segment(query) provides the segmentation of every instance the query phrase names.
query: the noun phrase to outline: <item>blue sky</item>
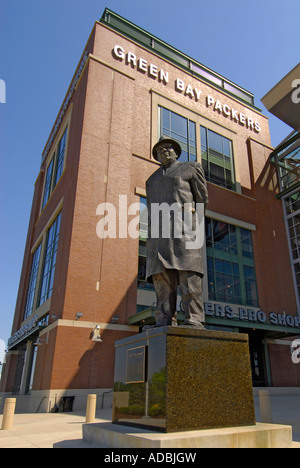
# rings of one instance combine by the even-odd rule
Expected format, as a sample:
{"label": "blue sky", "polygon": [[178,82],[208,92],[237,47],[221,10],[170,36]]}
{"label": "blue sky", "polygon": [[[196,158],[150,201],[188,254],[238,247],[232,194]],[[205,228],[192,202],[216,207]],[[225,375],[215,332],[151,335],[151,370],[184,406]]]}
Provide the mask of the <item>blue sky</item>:
{"label": "blue sky", "polygon": [[300,0],[253,0],[249,2],[238,0],[184,0],[152,0],[148,2],[139,0],[0,0],[0,78],[6,82],[6,103],[0,103],[0,196],[1,221],[0,239],[1,243],[0,272],[0,338],[6,342],[10,335],[22,264],[35,180],[39,171],[42,152],[80,57],[95,21],[100,19],[106,6],[155,35],[188,55],[254,93],[256,105],[269,117],[272,143],[274,147],[290,133],[291,129],[267,112],[259,99],[299,62],[299,30]]}

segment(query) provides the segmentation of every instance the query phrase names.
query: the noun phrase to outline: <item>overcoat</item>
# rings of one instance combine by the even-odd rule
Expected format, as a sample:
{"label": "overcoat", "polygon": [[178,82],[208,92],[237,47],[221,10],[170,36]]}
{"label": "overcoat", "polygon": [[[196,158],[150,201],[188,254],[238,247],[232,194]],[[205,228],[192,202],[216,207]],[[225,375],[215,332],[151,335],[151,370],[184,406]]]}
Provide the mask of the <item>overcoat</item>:
{"label": "overcoat", "polygon": [[[208,196],[204,170],[199,162],[180,162],[176,160],[166,169],[162,166],[150,176],[146,183],[148,219],[147,259],[146,270],[146,278],[151,281],[151,275],[162,272],[165,268],[178,270],[193,271],[203,274],[203,268],[201,248],[187,248],[187,242],[190,242],[195,237],[196,221],[196,210],[191,207],[198,203],[202,203],[205,207],[208,202]],[[161,228],[158,235],[153,236],[153,222],[157,223],[157,206],[162,203],[166,203],[165,207],[174,205],[181,208],[182,236],[174,235],[174,215],[173,211],[160,211],[159,214],[163,212],[165,216],[170,216],[170,221],[171,225],[170,234],[167,238],[163,237]],[[183,223],[184,219],[184,210],[190,206],[192,211],[192,232],[186,228]],[[163,220],[160,218],[160,228]]]}

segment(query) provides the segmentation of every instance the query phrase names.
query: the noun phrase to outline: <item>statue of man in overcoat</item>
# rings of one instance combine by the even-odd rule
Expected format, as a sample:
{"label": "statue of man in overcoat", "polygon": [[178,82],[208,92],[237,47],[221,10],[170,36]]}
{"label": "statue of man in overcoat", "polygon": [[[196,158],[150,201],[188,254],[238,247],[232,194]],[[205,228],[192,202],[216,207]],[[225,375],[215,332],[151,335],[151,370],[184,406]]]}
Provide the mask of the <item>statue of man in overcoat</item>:
{"label": "statue of man in overcoat", "polygon": [[[182,308],[185,314],[184,326],[204,328],[205,318],[202,289],[203,267],[201,248],[197,234],[197,228],[204,219],[200,219],[200,212],[204,218],[205,207],[208,202],[208,196],[204,170],[199,162],[181,162],[177,160],[182,152],[180,144],[171,138],[162,137],[152,150],[153,157],[162,164],[149,178],[146,183],[148,218],[147,260],[146,275],[148,280],[153,282],[157,296],[156,317],[156,326],[165,326],[172,325],[176,312],[178,287],[180,288]],[[169,229],[163,226],[166,221],[170,221]],[[204,209],[198,210],[199,206]]]}

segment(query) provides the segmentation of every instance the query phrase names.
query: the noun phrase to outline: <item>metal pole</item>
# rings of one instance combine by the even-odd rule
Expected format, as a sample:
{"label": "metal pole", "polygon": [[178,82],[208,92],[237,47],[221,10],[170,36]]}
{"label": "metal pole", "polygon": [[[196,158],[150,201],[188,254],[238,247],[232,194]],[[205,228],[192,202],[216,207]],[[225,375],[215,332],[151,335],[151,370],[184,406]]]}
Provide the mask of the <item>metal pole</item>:
{"label": "metal pole", "polygon": [[96,407],[97,395],[95,394],[89,394],[87,398],[86,418],[86,423],[90,423],[94,422],[95,418],[96,411]]}
{"label": "metal pole", "polygon": [[9,430],[12,428],[14,415],[16,402],[16,398],[6,398],[5,403],[3,415],[2,424],[1,430]]}

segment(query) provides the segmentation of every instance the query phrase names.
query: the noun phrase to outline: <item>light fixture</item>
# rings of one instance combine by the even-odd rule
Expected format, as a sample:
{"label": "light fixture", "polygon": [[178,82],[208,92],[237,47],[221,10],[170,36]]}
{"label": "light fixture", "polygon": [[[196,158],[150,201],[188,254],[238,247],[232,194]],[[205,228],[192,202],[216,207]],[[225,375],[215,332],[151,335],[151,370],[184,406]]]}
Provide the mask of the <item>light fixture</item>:
{"label": "light fixture", "polygon": [[111,321],[113,323],[117,323],[119,320],[119,316],[112,316]]}
{"label": "light fixture", "polygon": [[41,346],[43,344],[48,344],[48,333],[47,336],[45,339],[41,339],[40,337],[37,338],[33,344],[33,346]]}
{"label": "light fixture", "polygon": [[98,323],[93,331],[92,340],[93,342],[97,342],[100,343],[104,341],[101,339],[100,330],[100,326]]}
{"label": "light fixture", "polygon": [[76,322],[78,320],[82,317],[83,317],[83,313],[78,312],[77,311],[75,315],[76,319],[75,318]]}

